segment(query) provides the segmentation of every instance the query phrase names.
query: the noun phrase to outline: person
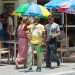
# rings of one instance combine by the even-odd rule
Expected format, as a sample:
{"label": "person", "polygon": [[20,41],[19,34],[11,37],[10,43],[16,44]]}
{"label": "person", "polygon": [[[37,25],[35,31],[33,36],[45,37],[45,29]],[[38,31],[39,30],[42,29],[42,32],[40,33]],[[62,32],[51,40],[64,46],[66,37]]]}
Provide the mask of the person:
{"label": "person", "polygon": [[26,18],[23,18],[20,25],[18,26],[17,33],[18,37],[17,35],[18,39],[18,52],[16,60],[16,68],[20,68],[20,65],[25,65],[27,60],[27,56],[28,48],[28,37],[27,36],[28,32],[27,27],[29,20],[28,22],[28,18],[24,17]]}
{"label": "person", "polygon": [[57,66],[61,65],[60,64],[60,63],[57,53],[57,37],[59,37],[60,33],[60,28],[58,24],[54,22],[54,16],[53,15],[49,15],[48,17],[48,21],[49,23],[45,26],[46,32],[46,42],[47,46],[46,44],[47,49],[46,58],[46,67],[48,68],[52,68],[51,63],[51,61],[56,61],[57,62]]}
{"label": "person", "polygon": [[[43,43],[43,34],[45,30],[44,26],[39,23],[39,19],[38,18],[34,18],[34,23],[32,24],[28,27],[30,31],[31,36],[30,34],[31,38],[30,39],[31,47],[29,48],[32,48],[32,52],[34,52],[34,49],[37,53],[37,67],[36,71],[40,71],[39,72],[41,71],[42,61],[42,47],[41,47]],[[32,69],[32,58],[34,57],[31,57],[31,58],[28,65],[28,70],[31,71]],[[32,54],[32,56],[33,56],[33,55]],[[33,62],[34,64],[34,61]]]}
{"label": "person", "polygon": [[14,31],[14,25],[13,27],[14,23],[13,18],[9,12],[7,19],[7,22],[8,26],[7,27],[7,31],[9,35],[9,39],[12,40],[14,39],[14,34],[15,36]]}
{"label": "person", "polygon": [[4,41],[4,31],[3,27],[2,18],[0,14],[0,48],[4,47],[3,46],[2,41]]}

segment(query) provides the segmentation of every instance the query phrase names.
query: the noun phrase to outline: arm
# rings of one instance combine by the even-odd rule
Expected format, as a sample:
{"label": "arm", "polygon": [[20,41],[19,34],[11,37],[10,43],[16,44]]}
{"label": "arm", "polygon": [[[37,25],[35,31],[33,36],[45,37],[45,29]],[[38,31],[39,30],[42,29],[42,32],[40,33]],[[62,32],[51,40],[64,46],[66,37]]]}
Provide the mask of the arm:
{"label": "arm", "polygon": [[55,37],[58,37],[60,35],[60,31],[55,33],[51,36]]}
{"label": "arm", "polygon": [[43,40],[43,44],[46,45],[47,36],[47,32],[45,26],[44,28],[43,31],[44,29],[42,36]]}

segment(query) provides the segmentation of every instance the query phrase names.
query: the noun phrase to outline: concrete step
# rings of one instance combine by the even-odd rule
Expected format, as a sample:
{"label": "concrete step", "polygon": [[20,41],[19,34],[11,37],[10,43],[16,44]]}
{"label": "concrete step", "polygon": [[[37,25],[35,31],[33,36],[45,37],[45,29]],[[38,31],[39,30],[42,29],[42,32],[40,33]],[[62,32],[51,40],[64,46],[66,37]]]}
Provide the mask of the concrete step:
{"label": "concrete step", "polygon": [[73,57],[61,57],[63,58],[63,62],[75,62],[75,56],[71,56]]}

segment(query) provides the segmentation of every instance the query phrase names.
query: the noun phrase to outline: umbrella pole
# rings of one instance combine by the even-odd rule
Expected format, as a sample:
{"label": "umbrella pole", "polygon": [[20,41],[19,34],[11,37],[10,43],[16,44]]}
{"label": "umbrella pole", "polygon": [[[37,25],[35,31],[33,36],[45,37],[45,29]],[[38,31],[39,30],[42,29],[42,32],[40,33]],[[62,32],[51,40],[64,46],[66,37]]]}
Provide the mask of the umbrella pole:
{"label": "umbrella pole", "polygon": [[[62,43],[62,39],[61,41],[60,49],[61,51],[61,62],[63,62],[63,58],[62,54],[63,54],[62,50],[63,48]],[[65,16],[64,18],[64,13],[62,13],[62,25],[64,25],[64,20]]]}
{"label": "umbrella pole", "polygon": [[66,50],[68,47],[68,41],[67,38],[68,40],[67,29],[67,15],[65,13],[65,18],[66,30]]}
{"label": "umbrella pole", "polygon": [[64,25],[64,13],[62,13],[62,25]]}
{"label": "umbrella pole", "polygon": [[[67,43],[68,45],[67,34],[67,15],[63,13],[62,16],[62,24],[65,24],[65,30],[66,38],[65,36],[66,40],[66,51],[68,47]],[[61,60],[63,63],[62,53],[63,55],[62,48],[63,48],[61,43]],[[65,23],[64,21],[65,19]]]}

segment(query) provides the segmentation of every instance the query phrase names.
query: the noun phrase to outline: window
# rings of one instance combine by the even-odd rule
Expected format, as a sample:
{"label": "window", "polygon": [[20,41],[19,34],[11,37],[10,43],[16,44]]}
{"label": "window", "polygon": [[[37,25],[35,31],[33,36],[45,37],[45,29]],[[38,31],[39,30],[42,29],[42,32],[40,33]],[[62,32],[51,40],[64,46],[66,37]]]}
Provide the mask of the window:
{"label": "window", "polygon": [[3,11],[5,12],[9,12],[14,10],[15,6],[15,4],[13,3],[4,3],[3,6]]}

